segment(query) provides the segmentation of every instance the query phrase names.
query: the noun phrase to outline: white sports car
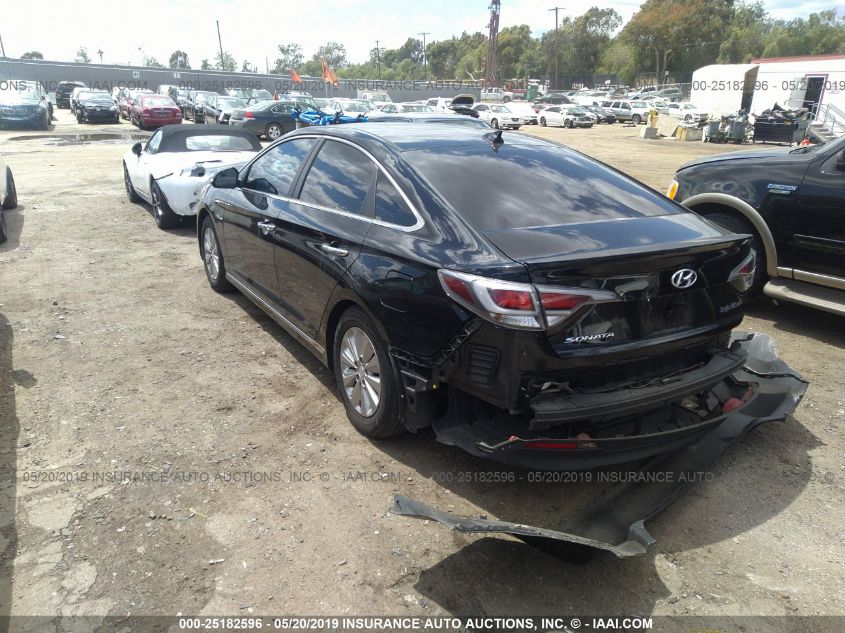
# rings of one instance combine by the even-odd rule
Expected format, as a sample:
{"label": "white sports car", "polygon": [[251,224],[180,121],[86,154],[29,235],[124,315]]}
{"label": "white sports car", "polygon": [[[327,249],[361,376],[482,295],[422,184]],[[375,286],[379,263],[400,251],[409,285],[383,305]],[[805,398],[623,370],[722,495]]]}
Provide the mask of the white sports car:
{"label": "white sports car", "polygon": [[244,166],[262,147],[255,134],[235,127],[213,125],[199,126],[169,125],[158,129],[145,144],[136,143],[123,159],[124,180],[127,194],[131,202],[146,201],[153,206],[156,223],[162,229],[169,228],[178,222],[179,217],[196,215],[195,208],[203,188],[219,170]]}

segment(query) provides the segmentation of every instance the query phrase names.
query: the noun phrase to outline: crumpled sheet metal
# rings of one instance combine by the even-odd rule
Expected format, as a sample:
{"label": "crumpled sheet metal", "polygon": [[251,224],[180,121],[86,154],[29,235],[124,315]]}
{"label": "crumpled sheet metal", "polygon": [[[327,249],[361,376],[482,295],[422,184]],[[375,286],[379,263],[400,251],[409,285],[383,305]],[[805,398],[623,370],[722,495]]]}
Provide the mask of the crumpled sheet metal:
{"label": "crumpled sheet metal", "polygon": [[394,514],[433,520],[459,532],[474,533],[507,533],[543,550],[569,557],[583,558],[588,550],[607,550],[621,558],[644,554],[655,541],[643,524],[664,509],[702,472],[706,471],[721,458],[725,451],[761,423],[783,419],[794,410],[805,393],[808,383],[778,357],[774,342],[768,335],[735,332],[732,339],[739,342],[748,355],[744,367],[732,375],[737,381],[758,383],[757,396],[743,408],[728,416],[724,422],[702,438],[674,453],[653,458],[638,470],[645,474],[650,472],[673,473],[672,477],[637,477],[635,481],[618,485],[577,514],[551,529],[498,520],[462,518],[401,495],[396,495],[391,510]]}

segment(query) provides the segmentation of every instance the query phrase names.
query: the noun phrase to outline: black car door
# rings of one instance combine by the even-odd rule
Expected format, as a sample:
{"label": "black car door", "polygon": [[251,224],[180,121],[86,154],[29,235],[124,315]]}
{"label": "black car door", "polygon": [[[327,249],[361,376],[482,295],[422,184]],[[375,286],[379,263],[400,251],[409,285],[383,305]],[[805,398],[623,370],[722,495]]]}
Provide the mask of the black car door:
{"label": "black car door", "polygon": [[374,159],[353,144],[332,138],[323,142],[301,179],[289,208],[288,221],[281,224],[276,234],[276,266],[280,291],[283,296],[296,298],[296,326],[311,336],[315,336],[319,329],[325,308],[339,280],[358,256],[364,239],[372,222],[374,187],[377,168]]}
{"label": "black car door", "polygon": [[845,289],[845,164],[838,161],[845,158],[845,154],[840,154],[841,142],[835,151],[820,157],[810,165],[797,192],[793,216],[794,230],[792,241],[794,256],[794,278]]}
{"label": "black car door", "polygon": [[295,129],[296,125],[291,113],[293,108],[292,104],[284,102],[286,103],[278,103],[270,107],[271,121],[279,124],[282,127],[284,134]]}
{"label": "black car door", "polygon": [[227,198],[218,204],[222,208],[223,230],[227,269],[242,283],[247,285],[286,317],[293,309],[289,298],[280,296],[276,273],[275,255],[277,230],[280,224],[286,222],[289,196],[298,172],[316,144],[316,140],[310,138],[292,139],[292,140],[273,147],[259,156],[241,173],[238,185]]}
{"label": "black car door", "polygon": [[207,124],[212,123],[216,123],[217,118],[218,114],[217,105],[217,96],[211,96],[205,101],[204,106],[204,112],[205,116],[203,122]]}

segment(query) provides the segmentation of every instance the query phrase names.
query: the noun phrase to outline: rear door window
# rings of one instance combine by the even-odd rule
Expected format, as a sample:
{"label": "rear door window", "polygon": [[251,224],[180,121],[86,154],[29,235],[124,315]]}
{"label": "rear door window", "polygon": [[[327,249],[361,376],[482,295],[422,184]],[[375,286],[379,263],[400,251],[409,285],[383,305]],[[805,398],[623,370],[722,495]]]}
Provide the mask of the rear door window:
{"label": "rear door window", "polygon": [[406,227],[413,226],[417,220],[394,185],[383,173],[379,172],[377,178],[377,185],[375,195],[375,218],[383,222]]}
{"label": "rear door window", "polygon": [[302,202],[352,214],[366,216],[372,215],[366,204],[368,196],[373,184],[376,166],[363,152],[348,144],[328,139],[324,144],[311,166],[300,193],[300,198]]}
{"label": "rear door window", "polygon": [[250,167],[244,182],[244,188],[286,197],[290,195],[292,186],[299,170],[316,143],[316,139],[305,138],[290,140],[275,146],[257,159]]}

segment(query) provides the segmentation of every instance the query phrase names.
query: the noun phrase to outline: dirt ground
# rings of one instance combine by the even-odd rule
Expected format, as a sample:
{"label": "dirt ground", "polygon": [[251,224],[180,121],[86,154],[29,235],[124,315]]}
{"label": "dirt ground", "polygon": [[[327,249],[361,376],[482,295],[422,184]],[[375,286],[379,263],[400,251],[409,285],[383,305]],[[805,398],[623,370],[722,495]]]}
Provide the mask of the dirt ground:
{"label": "dirt ground", "polygon": [[[242,295],[221,296],[208,288],[191,223],[167,233],[156,228],[148,206],[129,203],[122,184],[121,158],[133,142],[60,144],[32,133],[0,131],[0,155],[14,171],[21,206],[6,214],[11,238],[0,247],[0,559],[0,615],[276,614],[523,615],[533,614],[666,615],[662,630],[692,631],[693,621],[682,616],[774,616],[768,620],[740,620],[724,630],[781,631],[782,616],[845,615],[845,510],[845,441],[841,424],[845,411],[845,320],[806,308],[763,301],[752,307],[742,327],[774,336],[782,357],[811,383],[794,417],[757,428],[714,468],[712,480],[699,484],[647,525],[657,542],[646,556],[622,560],[605,554],[579,566],[548,556],[512,538],[459,535],[438,524],[389,514],[395,491],[464,516],[479,514],[551,527],[597,492],[589,484],[457,483],[457,472],[508,470],[436,443],[429,432],[378,442],[361,437],[349,426],[328,370]],[[736,148],[638,138],[637,129],[617,124],[588,130],[530,129],[593,155],[664,192],[677,166],[697,156]],[[129,134],[131,126],[80,126],[62,109],[50,136],[102,131]],[[841,630],[842,621],[816,620],[800,630]]]}

